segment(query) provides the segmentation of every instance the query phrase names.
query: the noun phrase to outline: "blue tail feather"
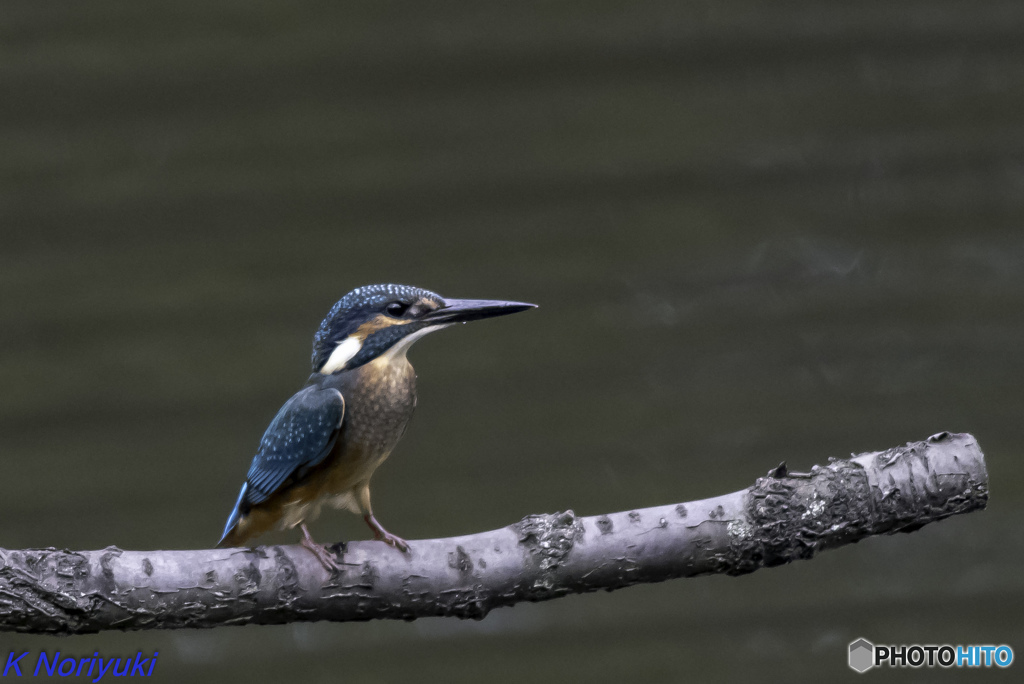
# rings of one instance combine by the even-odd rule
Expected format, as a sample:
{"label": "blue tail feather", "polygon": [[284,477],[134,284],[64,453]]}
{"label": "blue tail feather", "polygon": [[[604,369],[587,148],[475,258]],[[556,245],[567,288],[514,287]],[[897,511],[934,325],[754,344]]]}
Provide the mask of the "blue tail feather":
{"label": "blue tail feather", "polygon": [[221,538],[218,545],[224,542],[229,533],[231,532],[238,522],[242,514],[241,509],[247,493],[248,487],[248,483],[243,483],[241,490],[235,505],[228,519]]}

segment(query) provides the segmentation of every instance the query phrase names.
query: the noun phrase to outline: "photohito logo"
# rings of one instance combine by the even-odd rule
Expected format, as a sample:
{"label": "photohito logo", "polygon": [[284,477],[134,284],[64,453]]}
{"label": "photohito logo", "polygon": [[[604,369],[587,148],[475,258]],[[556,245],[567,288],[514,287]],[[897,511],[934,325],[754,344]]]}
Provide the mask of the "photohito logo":
{"label": "photohito logo", "polygon": [[848,665],[860,674],[874,667],[886,666],[893,667],[930,667],[939,666],[944,668],[955,667],[995,667],[1005,668],[1012,664],[1014,656],[1012,648],[1006,645],[956,645],[874,645],[862,637],[849,644]]}

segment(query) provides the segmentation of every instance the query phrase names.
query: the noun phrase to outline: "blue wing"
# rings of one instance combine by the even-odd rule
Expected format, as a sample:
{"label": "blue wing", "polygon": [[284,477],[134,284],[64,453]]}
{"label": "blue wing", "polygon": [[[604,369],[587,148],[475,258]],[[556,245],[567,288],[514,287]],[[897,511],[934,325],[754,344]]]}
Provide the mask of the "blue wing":
{"label": "blue wing", "polygon": [[322,462],[330,452],[336,442],[344,416],[345,403],[341,393],[334,389],[320,389],[312,385],[298,392],[283,405],[265,432],[247,475],[247,479],[225,527],[224,536],[235,526],[244,508],[264,502],[292,475],[301,476],[311,468]]}
{"label": "blue wing", "polygon": [[290,475],[299,474],[322,462],[335,443],[344,414],[344,399],[338,390],[309,387],[294,395],[279,411],[265,433],[247,475],[247,499],[250,504],[263,503]]}

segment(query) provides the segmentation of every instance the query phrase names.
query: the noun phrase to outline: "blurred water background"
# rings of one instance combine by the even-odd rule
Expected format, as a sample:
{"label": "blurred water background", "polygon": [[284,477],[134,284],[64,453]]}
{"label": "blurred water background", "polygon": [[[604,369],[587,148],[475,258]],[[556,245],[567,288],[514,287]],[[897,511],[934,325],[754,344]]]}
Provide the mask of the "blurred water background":
{"label": "blurred water background", "polygon": [[[0,546],[195,548],[214,544],[266,423],[306,378],[312,332],[333,302],[356,285],[392,280],[452,295],[539,302],[538,311],[431,335],[409,354],[419,373],[420,408],[402,444],[375,478],[374,509],[391,530],[413,540],[503,527],[529,513],[563,510],[592,514],[695,499],[741,489],[784,459],[795,469],[948,431],[973,431],[987,455],[991,478],[990,510],[740,578],[708,577],[497,610],[483,622],[326,624],[50,638],[3,635],[0,650],[47,649],[87,655],[160,651],[156,675],[168,681],[445,682],[822,680],[857,676],[846,667],[846,644],[860,636],[877,643],[1007,643],[1024,655],[1021,434],[1024,320],[1024,5],[1019,2],[694,2],[340,3],[192,0],[166,4],[8,2],[0,21]],[[333,512],[312,527],[317,537],[361,539],[368,533],[356,516]],[[976,671],[867,674],[879,680],[977,679]]]}

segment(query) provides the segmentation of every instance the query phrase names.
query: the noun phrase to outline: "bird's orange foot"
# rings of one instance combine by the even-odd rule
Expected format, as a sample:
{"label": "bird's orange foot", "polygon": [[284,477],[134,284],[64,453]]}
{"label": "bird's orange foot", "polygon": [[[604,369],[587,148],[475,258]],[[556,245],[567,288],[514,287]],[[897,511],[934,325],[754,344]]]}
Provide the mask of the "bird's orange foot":
{"label": "bird's orange foot", "polygon": [[333,573],[341,571],[341,567],[325,545],[315,542],[312,538],[305,524],[303,522],[301,529],[303,533],[303,537],[299,544],[311,551],[318,560],[329,573]]}
{"label": "bird's orange foot", "polygon": [[374,538],[396,548],[401,551],[406,553],[409,549],[409,543],[405,540],[387,531],[376,519],[372,514],[364,516],[364,520],[374,533]]}
{"label": "bird's orange foot", "polygon": [[375,539],[394,547],[403,552],[407,552],[409,549],[409,543],[405,540],[391,533],[384,531],[383,533],[375,532]]}

